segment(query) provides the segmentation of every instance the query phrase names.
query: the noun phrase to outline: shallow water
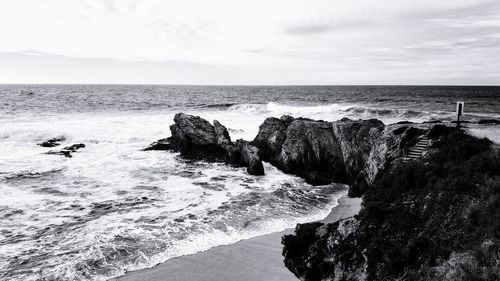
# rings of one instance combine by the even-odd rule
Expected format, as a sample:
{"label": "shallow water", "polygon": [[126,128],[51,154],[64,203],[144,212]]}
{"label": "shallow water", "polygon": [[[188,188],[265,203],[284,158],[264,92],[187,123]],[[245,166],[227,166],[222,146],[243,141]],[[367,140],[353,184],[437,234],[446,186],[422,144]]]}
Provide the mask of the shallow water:
{"label": "shallow water", "polygon": [[[500,118],[499,88],[437,87],[219,87],[183,86],[36,86],[8,86],[0,86],[0,102],[3,106],[0,119],[0,280],[102,280],[121,275],[127,270],[149,267],[173,257],[193,253],[216,246],[292,227],[297,223],[318,219],[327,215],[340,196],[346,193],[346,187],[339,185],[312,187],[299,178],[284,174],[270,165],[265,165],[266,177],[249,176],[243,168],[233,168],[222,164],[186,161],[174,153],[162,151],[140,151],[151,142],[170,135],[169,127],[176,112],[184,112],[199,115],[209,120],[217,119],[229,129],[232,139],[242,138],[250,140],[256,135],[259,126],[266,117],[286,114],[333,121],[343,118],[378,118],[387,123],[402,121],[452,120],[455,100],[466,100],[466,119]],[[86,147],[76,152],[73,159],[44,153],[58,148],[43,148],[36,144],[54,137],[64,137],[61,147],[75,143],[85,143]],[[500,126],[470,125],[473,133],[500,141]]]}

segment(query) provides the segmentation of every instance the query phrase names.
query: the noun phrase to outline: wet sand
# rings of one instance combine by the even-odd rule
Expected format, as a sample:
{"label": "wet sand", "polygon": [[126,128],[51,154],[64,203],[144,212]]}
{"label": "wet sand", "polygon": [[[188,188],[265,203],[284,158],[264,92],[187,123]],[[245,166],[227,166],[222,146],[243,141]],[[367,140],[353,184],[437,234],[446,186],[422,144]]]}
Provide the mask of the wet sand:
{"label": "wet sand", "polygon": [[[263,280],[272,281],[294,281],[298,280],[283,264],[281,237],[286,234],[292,233],[294,229],[287,230],[240,241],[234,244],[216,247],[200,253],[175,258],[149,269],[130,272],[115,280],[126,281],[161,281],[165,280],[186,281],[259,281]],[[359,212],[361,205],[361,199],[343,197],[339,199],[339,203],[324,220],[324,222],[333,222],[340,219],[353,216]]]}

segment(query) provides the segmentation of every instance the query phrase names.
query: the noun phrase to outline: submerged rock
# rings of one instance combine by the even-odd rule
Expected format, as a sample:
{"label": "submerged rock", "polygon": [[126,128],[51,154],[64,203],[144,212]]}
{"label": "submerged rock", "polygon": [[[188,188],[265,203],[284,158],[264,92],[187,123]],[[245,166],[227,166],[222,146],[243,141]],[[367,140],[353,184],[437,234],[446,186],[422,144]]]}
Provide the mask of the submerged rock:
{"label": "submerged rock", "polygon": [[65,141],[65,138],[63,137],[56,137],[51,139],[50,139],[41,143],[38,143],[39,146],[46,147],[52,147],[59,146],[60,144],[60,142]]}
{"label": "submerged rock", "polygon": [[58,151],[50,151],[46,152],[46,154],[57,155],[61,155],[70,158],[72,157],[72,153],[82,148],[85,148],[85,144],[81,143],[77,144],[74,144],[70,146],[65,147],[62,149]]}
{"label": "submerged rock", "polygon": [[74,144],[70,146],[62,148],[64,149],[62,150],[72,151],[70,152],[75,152],[75,151],[80,149],[81,148],[85,148],[85,144],[81,143],[77,144]]}
{"label": "submerged rock", "polygon": [[500,124],[500,120],[494,119],[483,119],[478,121],[478,124],[485,124],[494,125],[498,125]]}

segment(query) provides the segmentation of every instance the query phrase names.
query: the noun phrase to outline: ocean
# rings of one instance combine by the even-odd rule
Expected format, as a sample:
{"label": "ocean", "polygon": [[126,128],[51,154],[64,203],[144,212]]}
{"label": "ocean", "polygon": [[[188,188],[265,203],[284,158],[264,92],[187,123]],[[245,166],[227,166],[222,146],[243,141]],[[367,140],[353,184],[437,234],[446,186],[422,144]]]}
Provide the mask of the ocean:
{"label": "ocean", "polygon": [[[500,119],[500,87],[391,86],[197,86],[100,85],[0,85],[0,280],[105,280],[122,275],[127,271],[150,267],[174,257],[191,254],[217,246],[293,227],[298,223],[324,218],[347,191],[346,186],[338,184],[313,187],[296,177],[283,173],[269,164],[265,165],[266,175],[261,177],[248,175],[245,169],[220,164],[184,160],[176,153],[164,151],[141,151],[150,143],[169,136],[174,114],[180,112],[198,115],[210,121],[216,119],[228,128],[233,140],[240,138],[251,140],[266,117],[288,115],[333,121],[346,117],[353,119],[378,118],[387,124],[403,121],[419,122],[440,120],[446,122],[454,120],[456,100],[465,102],[463,120],[474,122],[484,119]],[[45,148],[36,144],[55,137],[65,138],[60,147],[82,142],[87,146],[75,152],[71,158],[45,153],[58,148]],[[500,125],[484,125],[465,123],[470,133],[500,142]]]}

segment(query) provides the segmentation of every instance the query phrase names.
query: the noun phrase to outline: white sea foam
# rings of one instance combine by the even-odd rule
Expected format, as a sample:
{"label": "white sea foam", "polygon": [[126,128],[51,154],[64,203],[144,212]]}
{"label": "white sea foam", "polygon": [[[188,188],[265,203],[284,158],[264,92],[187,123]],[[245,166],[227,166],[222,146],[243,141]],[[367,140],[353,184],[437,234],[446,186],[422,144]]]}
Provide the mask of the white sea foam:
{"label": "white sea foam", "polygon": [[[265,165],[266,177],[249,176],[243,168],[234,168],[221,164],[184,161],[177,154],[163,151],[140,151],[152,141],[170,136],[169,128],[176,110],[134,112],[19,115],[0,120],[0,241],[0,276],[15,280],[37,280],[42,276],[59,280],[103,280],[111,276],[117,276],[128,270],[149,267],[173,257],[202,251],[212,247],[292,227],[296,224],[325,217],[341,195],[345,193],[345,188],[332,186],[312,187],[299,178],[284,174],[270,165]],[[233,139],[242,138],[250,140],[257,134],[259,125],[269,116],[290,115],[331,121],[343,118],[381,118],[386,124],[403,120],[420,121],[450,117],[448,112],[417,112],[400,109],[379,110],[366,106],[351,104],[336,104],[299,106],[276,103],[232,105],[222,110],[204,109],[189,109],[184,112],[198,115],[211,121],[216,119],[229,128]],[[74,143],[85,143],[86,147],[74,153],[74,158],[43,154],[50,150],[55,150]],[[60,147],[50,148],[39,147],[36,143],[58,136],[65,138]],[[498,135],[498,126],[489,126],[487,136]],[[473,133],[481,134],[486,131],[479,126]],[[33,269],[32,274],[24,270],[25,266]]]}

